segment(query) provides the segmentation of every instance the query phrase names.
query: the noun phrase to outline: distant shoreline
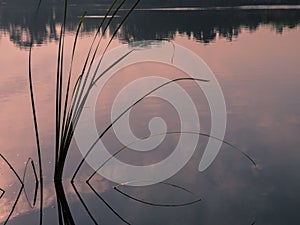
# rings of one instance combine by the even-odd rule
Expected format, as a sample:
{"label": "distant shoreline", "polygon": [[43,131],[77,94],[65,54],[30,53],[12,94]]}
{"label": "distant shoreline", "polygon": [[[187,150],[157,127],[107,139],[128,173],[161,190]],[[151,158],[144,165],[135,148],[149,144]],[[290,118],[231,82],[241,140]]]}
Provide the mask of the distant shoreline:
{"label": "distant shoreline", "polygon": [[157,7],[159,8],[153,7],[146,7],[135,9],[140,11],[142,11],[140,10],[154,11],[192,11],[211,10],[224,10],[231,9],[250,10],[263,10],[272,9],[283,10],[300,9],[300,5],[243,5],[239,6],[225,6],[217,7],[219,6],[211,7],[210,6],[204,7]]}
{"label": "distant shoreline", "polygon": [[[213,10],[236,9],[299,9],[300,5],[300,0],[200,0],[202,1],[196,0],[141,0],[138,6],[139,10],[143,9],[154,10],[176,10],[174,9],[183,10]],[[109,6],[113,1],[112,0],[69,0],[69,7],[80,5]],[[0,5],[4,6],[8,5],[23,5],[36,5],[38,1],[32,0],[0,0]],[[42,0],[42,4],[53,5],[58,5],[63,4],[64,0]],[[127,5],[130,9],[130,7],[135,0],[128,0],[125,5]]]}

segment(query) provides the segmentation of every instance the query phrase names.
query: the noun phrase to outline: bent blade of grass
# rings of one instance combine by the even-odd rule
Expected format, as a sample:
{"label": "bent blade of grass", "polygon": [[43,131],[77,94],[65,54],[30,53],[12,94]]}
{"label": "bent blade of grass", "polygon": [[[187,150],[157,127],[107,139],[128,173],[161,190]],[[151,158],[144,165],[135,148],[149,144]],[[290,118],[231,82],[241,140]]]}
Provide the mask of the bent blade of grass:
{"label": "bent blade of grass", "polygon": [[197,197],[197,199],[195,200],[183,203],[173,204],[167,204],[151,202],[146,201],[132,196],[119,189],[119,187],[127,185],[129,183],[120,184],[113,187],[113,189],[120,193],[121,194],[133,200],[141,203],[144,204],[157,207],[179,207],[191,205],[201,201],[202,199],[197,196],[197,195],[190,191],[185,188],[181,187],[180,186],[168,183],[160,182],[162,184],[176,188],[177,188],[184,191]]}
{"label": "bent blade of grass", "polygon": [[[227,141],[221,139],[210,135],[205,133],[177,131],[172,131],[174,132],[170,132],[160,133],[149,136],[142,137],[141,139],[154,137],[155,136],[170,134],[186,134],[204,136],[210,138],[220,141],[236,150],[242,154],[256,167],[256,163],[255,162],[248,154],[244,152],[239,148],[232,144]],[[139,199],[128,194],[118,188],[118,187],[127,185],[130,182],[126,182],[118,185],[113,188],[121,194],[135,201],[148,205],[159,207],[178,207],[191,205],[201,201],[201,198],[197,198],[196,200],[184,203],[174,204],[166,204],[150,202],[140,199]],[[125,146],[124,146],[112,155],[101,165],[94,172],[86,181],[87,184],[91,187],[90,181],[100,169],[104,167],[104,165],[117,155],[122,151],[138,141],[135,141]],[[160,182],[160,183],[174,187],[182,190],[196,196],[194,193],[178,185],[173,184],[165,182]]]}
{"label": "bent blade of grass", "polygon": [[[74,119],[73,119],[72,123],[69,119],[70,119],[69,116],[67,121],[68,129],[70,130],[66,130],[69,139],[66,139],[70,141],[71,141],[71,137],[72,139],[74,133],[75,127],[79,119],[80,114],[79,113],[77,114],[78,118]],[[120,62],[125,58],[132,52],[135,50],[131,50],[123,55],[114,62],[113,61],[112,65],[107,68],[103,73],[105,73],[107,72]],[[76,83],[80,83],[81,81],[81,76],[79,81],[78,79]],[[76,93],[78,93],[78,89],[76,89]],[[80,106],[83,108],[84,106],[85,105]],[[93,85],[94,85],[97,80],[96,80]],[[66,146],[68,142],[67,142],[65,146]],[[78,87],[78,85],[75,86]],[[72,128],[74,129],[69,129]]]}
{"label": "bent blade of grass", "polygon": [[97,66],[93,76],[90,83],[89,89],[91,89],[93,87],[93,83],[95,79],[97,73],[103,58],[105,55],[108,49],[108,48],[120,29],[121,27],[133,11],[137,6],[139,4],[140,0],[137,0],[133,6],[132,6],[128,12],[124,17],[121,22],[117,27],[114,32],[105,48],[100,60]]}
{"label": "bent blade of grass", "polygon": [[[98,27],[97,31],[94,36],[93,40],[91,44],[85,61],[81,74],[82,77],[85,73],[87,65],[91,55],[93,47],[98,36],[102,27],[108,16],[113,9],[118,0],[114,0],[113,2],[107,11],[104,17],[101,21],[100,25]],[[84,82],[82,86],[81,91],[76,93],[75,97],[72,102],[72,106],[70,112],[73,113],[77,107],[80,101],[80,97],[84,88],[87,78],[87,76],[84,80]],[[95,55],[97,51],[97,46],[92,57],[91,61],[92,63],[93,62]],[[101,41],[101,39],[103,35],[101,35],[100,39]],[[90,73],[88,72],[85,74],[87,74],[86,76]],[[91,65],[93,63],[89,64]],[[80,85],[79,86],[80,88]]]}
{"label": "bent blade of grass", "polygon": [[[72,123],[68,120],[68,126],[69,130],[67,131],[68,135],[68,137],[66,145],[67,145],[68,141],[70,142],[73,136],[75,129],[76,126],[78,121],[79,121],[79,116],[80,116],[79,111],[77,115],[78,117],[76,118],[74,118]],[[130,51],[121,56],[110,65],[102,74],[106,73],[107,72],[115,66],[130,54],[134,51],[134,49]],[[93,85],[101,78],[99,77],[94,81]],[[78,89],[76,89],[76,92],[78,92]],[[80,106],[83,108],[84,106],[85,105]],[[73,128],[74,129],[69,129],[72,128]],[[79,80],[78,82],[80,82]],[[72,127],[71,126],[72,124]]]}
{"label": "bent blade of grass", "polygon": [[132,49],[116,60],[106,69],[96,78],[92,84],[93,87],[99,79],[106,73],[114,67],[124,59],[130,54],[134,51],[136,50],[134,49]]}
{"label": "bent blade of grass", "polygon": [[13,205],[11,210],[8,215],[5,221],[4,220],[4,225],[6,225],[11,217],[14,211],[19,200],[24,187],[24,183],[22,181],[20,177],[16,171],[6,158],[0,153],[0,156],[5,162],[13,172],[17,178],[21,185],[20,189],[17,195],[17,197]]}
{"label": "bent blade of grass", "polygon": [[34,192],[33,203],[31,204],[29,200],[28,193],[27,195],[26,187],[24,186],[24,192],[26,200],[30,208],[33,209],[35,205],[37,196],[38,186],[38,178],[35,166],[32,158],[29,157],[26,163],[25,168],[23,175],[22,181],[23,183],[25,185],[25,178],[27,170],[29,163],[30,162],[31,164],[35,179],[35,187]]}
{"label": "bent blade of grass", "polygon": [[150,91],[144,95],[131,105],[125,110],[117,117],[116,116],[115,120],[110,123],[106,128],[98,137],[93,143],[88,150],[80,162],[74,173],[72,177],[71,182],[73,182],[80,168],[83,164],[87,157],[93,149],[97,143],[112,126],[127,112],[133,107],[145,98],[154,92],[165,86],[174,82],[185,80],[196,81],[204,82],[208,82],[210,80],[201,79],[197,78],[193,78],[189,77],[190,78],[178,78],[171,80],[168,81],[158,86]]}
{"label": "bent blade of grass", "polygon": [[[132,12],[139,2],[138,0],[131,9],[125,16],[119,25],[115,30],[104,50],[104,51],[98,63],[94,74],[93,75],[87,90],[85,94],[83,95],[85,87],[86,87],[86,83],[90,74],[90,71],[101,43],[103,35],[105,34],[110,24],[123,5],[125,4],[126,0],[123,0],[116,9],[111,17],[110,17],[108,22],[103,30],[102,34],[97,44],[88,69],[79,97],[74,111],[77,113],[77,117],[75,114],[74,119],[76,121],[78,117],[78,114],[80,117],[81,111],[84,105],[90,90],[91,89],[93,85],[92,84],[94,80],[101,63],[104,56],[106,52],[112,41],[115,37],[120,28],[128,17]],[[106,19],[108,14],[106,14],[105,17]]]}
{"label": "bent blade of grass", "polygon": [[[104,28],[95,48],[94,52],[90,61],[90,63],[87,72],[85,73],[86,68],[91,51],[92,47],[93,46],[97,36],[100,32],[100,30],[104,24],[105,21],[109,14],[112,10],[117,1],[114,1],[113,3],[105,15],[105,16],[100,25],[95,35],[93,42],[92,42],[88,56],[86,59],[82,72],[82,74],[86,74],[85,75],[84,81],[81,87],[81,91],[79,93],[76,97],[72,108],[72,112],[74,112],[73,116],[72,121],[76,121],[79,114],[80,117],[81,111],[86,99],[85,95],[89,92],[84,93],[90,73],[91,69],[97,53],[99,49],[102,39],[107,30],[109,26],[109,25],[119,11],[120,9],[126,1],[127,0],[123,0],[119,6],[115,9],[113,15],[110,17],[108,22]],[[111,39],[114,38],[113,36]]]}
{"label": "bent blade of grass", "polygon": [[[94,73],[91,79],[90,83],[86,92],[84,96],[78,111],[79,112],[76,118],[74,119],[78,122],[80,116],[85,103],[87,99],[91,89],[92,89],[96,82],[98,80],[104,75],[106,71],[112,68],[116,64],[133,51],[131,51],[129,52],[123,56],[118,59],[120,60],[117,60],[105,71],[96,78],[96,76],[100,67],[102,61],[112,41],[115,37],[120,28],[132,12],[139,2],[138,0],[133,7],[131,9],[125,16],[119,25],[115,30],[108,43],[106,46],[102,55],[100,58],[99,62],[98,62]],[[100,43],[101,42],[97,43],[100,44]]]}
{"label": "bent blade of grass", "polygon": [[[167,132],[154,134],[150,136],[145,136],[139,139],[141,139],[141,140],[158,136],[174,134],[186,134],[202,136],[214,139],[223,143],[231,147],[236,150],[244,156],[256,167],[256,164],[254,160],[246,153],[239,148],[225,140],[223,140],[221,139],[208,134],[199,132],[179,131],[169,131],[171,132]],[[134,141],[130,143],[126,145],[125,145],[113,154],[107,159],[93,172],[87,180],[87,182],[91,182],[90,181],[100,169],[102,169],[105,165],[106,164],[121,152],[132,145],[140,141]]]}

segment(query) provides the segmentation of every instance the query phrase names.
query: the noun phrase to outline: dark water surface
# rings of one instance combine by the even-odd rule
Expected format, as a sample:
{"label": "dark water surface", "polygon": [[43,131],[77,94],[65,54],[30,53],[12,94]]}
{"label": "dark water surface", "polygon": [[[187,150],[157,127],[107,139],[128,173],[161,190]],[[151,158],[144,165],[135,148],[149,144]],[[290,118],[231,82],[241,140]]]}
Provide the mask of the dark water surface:
{"label": "dark water surface", "polygon": [[[223,91],[227,109],[227,125],[225,140],[240,148],[256,162],[256,168],[243,154],[224,143],[217,157],[207,170],[199,173],[198,165],[208,140],[206,136],[200,136],[197,148],[191,159],[180,171],[163,183],[143,187],[119,186],[120,192],[115,189],[116,184],[97,174],[90,181],[90,186],[85,182],[94,171],[85,163],[75,181],[75,190],[69,181],[82,157],[74,140],[66,162],[63,187],[55,187],[67,216],[72,217],[76,224],[125,224],[123,220],[131,224],[252,224],[274,225],[298,224],[300,220],[299,210],[300,206],[300,138],[300,71],[300,7],[281,7],[271,9],[265,6],[250,8],[201,8],[136,10],[126,21],[111,44],[110,49],[132,41],[157,40],[167,40],[191,50],[203,59],[214,73]],[[24,186],[30,205],[34,202],[36,180],[34,170],[38,168],[27,75],[30,35],[34,40],[32,69],[42,149],[44,176],[44,197],[43,224],[58,224],[58,206],[53,182],[54,162],[54,136],[55,124],[54,97],[57,49],[60,26],[62,19],[62,7],[58,5],[42,5],[38,20],[33,20],[35,5],[18,6],[1,4],[0,12],[0,152],[22,178],[29,156],[33,159],[35,167],[28,163],[25,175]],[[146,77],[154,74],[172,79],[182,76],[182,71],[171,66],[153,62],[132,65],[117,72],[100,94],[96,105],[95,120],[99,134],[109,125],[113,101],[119,90],[131,81],[141,76]],[[66,73],[69,65],[72,45],[78,21],[85,9],[88,13],[79,36],[74,65],[74,74],[79,74],[94,34],[101,18],[105,13],[102,5],[70,5],[68,15],[66,41]],[[153,96],[142,101],[133,108],[129,118],[132,131],[139,139],[150,135],[148,125],[152,118],[161,117],[170,130],[180,130],[179,116],[172,104]],[[13,207],[21,185],[5,160],[0,157],[0,223],[5,221]],[[180,135],[174,133],[165,136],[165,140],[151,152],[137,152],[126,148],[117,158],[133,165],[147,165],[158,162],[172,153]],[[211,126],[210,110],[205,96],[195,83],[181,81],[180,85],[190,94],[198,113],[202,132],[209,133]],[[23,190],[8,224],[39,224],[39,194],[33,209],[29,205]],[[101,140],[112,154],[123,146],[111,128]],[[104,36],[102,50],[124,15],[125,9],[113,21],[109,27],[109,32]],[[200,199],[197,203],[176,207],[171,207]],[[127,197],[124,193],[135,198],[152,204],[146,204]],[[137,94],[145,87],[139,86],[134,90]],[[147,42],[147,48],[151,48],[151,42]],[[68,204],[70,211],[66,211]],[[170,205],[165,207],[157,205]]]}

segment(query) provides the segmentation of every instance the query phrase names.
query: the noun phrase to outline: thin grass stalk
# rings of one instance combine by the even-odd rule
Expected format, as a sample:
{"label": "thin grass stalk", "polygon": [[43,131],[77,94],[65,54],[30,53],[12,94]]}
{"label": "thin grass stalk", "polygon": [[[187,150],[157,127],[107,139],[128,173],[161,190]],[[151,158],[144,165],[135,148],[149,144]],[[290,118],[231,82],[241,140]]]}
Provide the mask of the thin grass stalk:
{"label": "thin grass stalk", "polygon": [[[63,109],[64,110],[63,115],[62,126],[62,130],[61,143],[65,143],[64,142],[66,135],[65,128],[67,124],[66,125],[66,120],[68,107],[69,95],[70,87],[72,72],[73,63],[75,52],[77,41],[81,26],[83,22],[86,15],[86,12],[84,12],[80,20],[76,33],[72,51],[71,61],[69,73],[67,87],[65,97],[65,103]],[[77,86],[77,81],[74,88],[75,90]]]}
{"label": "thin grass stalk", "polygon": [[[107,17],[112,10],[114,5],[116,4],[117,0],[115,0],[105,15],[105,16],[96,33],[93,41],[91,45],[89,53],[87,58],[86,59],[83,69],[82,74],[86,74],[84,80],[84,81],[81,87],[80,93],[77,95],[75,97],[74,103],[72,107],[72,111],[73,115],[71,119],[73,122],[76,121],[77,115],[81,114],[80,110],[83,106],[86,100],[82,100],[82,96],[86,96],[84,95],[83,95],[87,82],[90,72],[92,65],[94,61],[99,48],[100,44],[105,33],[108,28],[110,23],[122,6],[126,1],[127,0],[123,0],[119,6],[115,9],[113,14],[111,17],[103,30],[95,49],[91,59],[90,62],[87,73],[85,73],[86,68],[91,51],[95,41]],[[76,128],[70,126],[68,132],[72,139],[72,131]]]}
{"label": "thin grass stalk", "polygon": [[61,54],[61,42],[62,30],[62,26],[61,28],[59,42],[58,54],[57,63],[56,81],[56,102],[55,100],[56,106],[55,105],[56,115],[56,148],[55,165],[56,167],[58,159],[59,151],[58,153],[59,145],[59,135],[60,131],[59,112],[58,110],[59,106],[58,107],[59,101],[59,89],[60,83],[59,85],[60,77],[59,79],[60,64],[61,58],[60,60]]}
{"label": "thin grass stalk", "polygon": [[[72,138],[75,130],[75,128],[79,119],[74,119],[74,122],[70,124],[74,126],[70,127],[72,126],[69,126],[69,129],[67,133],[68,133],[68,139],[65,141],[70,144]],[[103,72],[103,74],[107,72],[111,69],[118,63],[128,56],[128,55],[134,51],[135,50],[132,50],[122,56],[118,59],[110,66]],[[98,77],[97,80],[96,79],[93,84],[94,86],[95,82],[101,77]],[[65,148],[67,148],[66,145]],[[74,129],[71,129],[72,128]]]}
{"label": "thin grass stalk", "polygon": [[31,63],[32,55],[32,39],[31,42],[29,52],[29,60],[28,69],[29,69],[28,73],[30,90],[31,107],[32,109],[34,126],[36,143],[37,149],[38,158],[39,168],[40,188],[41,186],[40,195],[40,224],[42,224],[43,220],[43,175],[42,162],[42,158],[40,144],[39,137],[38,124],[37,120],[35,104],[33,88],[32,73]]}
{"label": "thin grass stalk", "polygon": [[[61,29],[59,44],[58,56],[57,77],[56,102],[56,157],[55,180],[61,180],[64,166],[66,158],[73,135],[78,121],[89,93],[94,83],[97,71],[99,68],[102,58],[98,64],[96,72],[93,75],[88,87],[87,91],[83,96],[83,93],[86,88],[89,73],[104,34],[108,28],[112,20],[127,0],[123,0],[116,9],[106,25],[98,42],[90,63],[88,70],[82,84],[82,77],[80,78],[78,87],[75,92],[75,99],[73,95],[70,108],[67,116],[69,89],[69,83],[71,72],[69,73],[69,77],[66,94],[65,104],[62,109],[62,78],[64,42],[65,27],[67,10],[67,0],[65,1],[64,20]],[[91,46],[83,68],[82,74],[85,74],[85,70],[87,65],[92,48],[97,36],[107,17],[112,10],[117,1],[115,0],[108,10],[98,29]],[[120,28],[139,2],[138,0],[125,16],[113,34],[105,48],[104,53],[105,53]],[[76,43],[77,37],[76,36],[73,51],[74,54]],[[63,109],[63,120],[61,123],[61,115]],[[72,53],[71,66],[72,68],[73,57]]]}
{"label": "thin grass stalk", "polygon": [[129,16],[137,6],[139,4],[140,0],[137,0],[133,6],[131,7],[129,11],[125,16],[121,22],[115,30],[108,43],[109,44],[107,44],[105,49],[97,66],[97,68],[94,74],[90,84],[89,89],[91,89],[97,73],[103,58],[104,57],[106,52],[107,52],[108,48],[110,45],[112,41],[115,37],[117,33],[120,29],[121,27],[127,19]]}
{"label": "thin grass stalk", "polygon": [[[135,3],[129,11],[125,16],[121,22],[115,30],[108,43],[105,48],[103,53],[98,63],[95,71],[93,75],[88,88],[83,98],[79,107],[75,109],[75,112],[78,114],[74,118],[75,121],[78,121],[85,103],[90,91],[94,85],[95,78],[98,71],[103,58],[109,47],[112,41],[115,37],[117,33],[128,17],[136,7],[140,1],[141,0],[139,0],[135,2]],[[89,75],[90,70],[96,54],[96,52],[95,52],[89,68],[88,73]],[[126,2],[124,0],[120,5],[117,10],[119,10],[121,6]],[[97,47],[99,47],[101,39],[100,40]],[[104,74],[102,73],[97,80]],[[108,24],[105,30],[105,32],[107,28],[109,24]],[[110,19],[109,23],[111,21]]]}
{"label": "thin grass stalk", "polygon": [[[73,45],[72,52],[70,67],[68,80],[66,94],[65,102],[64,106],[63,121],[63,126],[62,130],[64,134],[64,129],[66,121],[66,117],[68,105],[68,100],[70,88],[70,85],[72,73],[73,64],[75,53],[76,46],[78,37],[81,27],[82,24],[85,18],[86,14],[86,12],[84,12],[79,22],[76,33]],[[77,86],[78,82],[78,80],[75,84],[74,89],[75,90]]]}
{"label": "thin grass stalk", "polygon": [[[82,78],[81,77],[78,83],[78,86],[75,85],[75,89],[77,87],[75,94],[76,92],[75,100],[73,97],[72,100],[73,104],[69,110],[68,117],[65,125],[64,121],[63,124],[64,128],[61,135],[61,139],[58,138],[57,141],[59,145],[59,147],[57,150],[57,158],[58,156],[57,163],[57,167],[55,177],[56,181],[57,180],[61,179],[64,165],[70,143],[69,141],[64,141],[69,139],[70,133],[73,129],[72,124],[72,114],[74,111],[73,109],[74,103],[77,99],[77,94],[79,89],[81,85]],[[104,22],[117,0],[114,1],[114,2],[109,9],[101,23],[99,27],[92,43],[89,51],[88,56],[86,59],[82,74],[84,73],[87,64],[92,48],[98,34],[99,33]],[[84,84],[83,86],[82,90],[83,88],[84,90]],[[71,133],[71,137],[72,139],[72,135]],[[59,111],[60,109],[56,110]],[[59,106],[59,104],[56,105]]]}
{"label": "thin grass stalk", "polygon": [[77,79],[75,84],[74,87],[72,94],[71,101],[71,105],[68,111],[67,119],[66,120],[64,129],[64,133],[67,137],[69,133],[69,131],[72,127],[71,128],[72,124],[71,119],[72,118],[73,104],[72,104],[74,101],[74,96],[78,94],[79,90],[82,80],[82,75],[80,75]]}
{"label": "thin grass stalk", "polygon": [[[40,193],[40,206],[39,221],[40,225],[43,223],[43,178],[42,159],[41,150],[40,146],[39,135],[37,119],[35,105],[33,89],[32,74],[31,62],[32,56],[33,39],[31,36],[29,52],[28,71],[29,82],[30,90],[31,107],[32,109],[34,126],[36,143],[37,149],[39,167],[39,171],[40,185],[41,188]],[[42,0],[39,0],[38,5],[35,12],[34,19],[35,20],[37,19]],[[19,199],[21,193],[21,191],[18,196]]]}
{"label": "thin grass stalk", "polygon": [[[96,74],[96,71],[94,74],[88,87],[88,89],[80,103],[81,95],[82,95],[85,88],[86,83],[91,67],[96,55],[98,49],[100,45],[101,39],[104,33],[103,33],[98,43],[95,51],[94,52],[87,75],[86,74],[85,80],[82,86],[81,87],[81,92],[78,98],[77,106],[79,102],[80,104],[75,109],[74,119],[73,117],[71,124],[69,125],[68,136],[65,143],[64,142],[63,148],[65,151],[60,155],[64,158],[62,158],[63,165],[64,163],[67,155],[67,151],[71,142],[74,132],[85,103],[89,93],[93,85]],[[125,16],[122,21],[114,32],[108,43],[105,48],[104,53],[106,52],[110,44],[116,35],[118,31],[123,24],[127,18],[132,12],[139,2],[138,0]],[[122,7],[126,0],[123,0],[122,2],[117,8],[107,24],[103,32],[107,32],[106,31],[110,23],[120,9]],[[97,66],[97,71],[100,65],[101,61],[101,60],[100,61]],[[103,53],[102,58],[104,55]]]}
{"label": "thin grass stalk", "polygon": [[[102,73],[104,73],[109,71],[112,67],[118,63],[132,52],[135,50],[132,50],[122,56],[117,60],[108,68]],[[72,133],[68,133],[68,139],[66,141],[70,144],[72,138],[75,130],[76,129],[70,129],[70,132]],[[76,121],[72,123],[73,127],[75,128],[75,127],[77,124],[78,120],[76,120]]]}
{"label": "thin grass stalk", "polygon": [[130,54],[136,50],[134,49],[133,49],[129,51],[120,57],[114,62],[106,69],[96,78],[92,84],[93,87],[101,77],[115,66],[124,59]]}
{"label": "thin grass stalk", "polygon": [[[97,67],[95,73],[94,73],[87,90],[83,98],[80,103],[75,109],[75,113],[73,120],[73,128],[70,132],[69,143],[71,140],[78,121],[81,114],[87,98],[89,94],[90,90],[91,90],[95,83],[94,83],[96,75],[101,63],[104,56],[108,48],[112,41],[115,37],[120,28],[126,20],[128,17],[136,7],[140,1],[138,0],[129,11],[125,16],[119,25],[114,32],[110,39],[108,44],[107,44],[105,49],[97,65]],[[104,31],[105,33],[110,23],[116,14],[120,9],[122,7],[126,0],[123,0],[121,4],[119,6],[115,11],[115,12],[109,21]],[[95,58],[98,47],[100,46],[101,38],[100,39],[98,43],[92,59],[86,77],[86,81],[88,76],[93,62]],[[85,87],[85,83],[82,88],[82,94]],[[104,75],[102,73],[100,76]],[[96,79],[98,80],[100,77]],[[79,100],[81,97],[80,95]]]}
{"label": "thin grass stalk", "polygon": [[59,180],[61,180],[62,175],[60,159],[60,154],[61,148],[60,144],[61,138],[60,140],[61,134],[61,124],[62,102],[62,89],[63,73],[64,45],[65,35],[65,31],[67,12],[67,5],[68,1],[66,0],[64,2],[64,11],[63,22],[61,26],[59,41],[58,55],[57,66],[56,87],[56,144],[55,165],[55,174],[54,179],[58,181]]}
{"label": "thin grass stalk", "polygon": [[118,0],[114,0],[114,1],[110,7],[107,11],[99,26],[91,44],[85,61],[81,74],[77,80],[72,96],[71,107],[68,113],[66,125],[68,125],[65,132],[68,134],[71,123],[73,112],[75,111],[74,108],[76,104],[76,102],[80,102],[78,99],[80,89],[82,80],[82,77],[85,73],[86,67],[88,63],[88,61],[90,57],[91,52],[97,37],[98,36],[103,25],[107,17],[111,11]]}
{"label": "thin grass stalk", "polygon": [[[85,73],[85,72],[91,52],[95,42],[106,19],[110,13],[113,9],[113,8],[118,1],[119,0],[114,0],[114,1],[107,11],[98,28],[96,33],[90,46],[90,48],[88,53],[82,70],[81,75],[84,75]],[[79,95],[76,95],[74,100],[73,103],[73,104],[75,107],[76,108],[72,107],[73,110],[71,112],[77,111],[78,104],[81,102],[81,98],[85,85],[87,81],[87,77],[89,73],[91,66],[93,62],[100,42],[104,33],[103,31],[102,34],[92,57],[89,67],[88,71],[86,74],[86,76]]]}

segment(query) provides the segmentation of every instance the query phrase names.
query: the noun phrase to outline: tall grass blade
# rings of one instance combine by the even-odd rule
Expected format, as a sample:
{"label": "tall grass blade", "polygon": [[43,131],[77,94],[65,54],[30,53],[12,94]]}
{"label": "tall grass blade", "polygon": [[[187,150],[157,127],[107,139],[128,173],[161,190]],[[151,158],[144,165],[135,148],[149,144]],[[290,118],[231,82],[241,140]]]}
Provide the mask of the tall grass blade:
{"label": "tall grass blade", "polygon": [[[86,12],[84,12],[79,22],[79,24],[77,29],[73,46],[71,60],[69,73],[67,87],[65,97],[65,103],[63,108],[64,108],[62,126],[62,137],[61,139],[63,144],[65,136],[66,116],[68,107],[69,94],[70,88],[70,87],[72,72],[74,58],[77,41],[78,37],[81,27],[82,24],[85,18],[86,14]],[[76,85],[75,83],[75,87],[76,89]]]}
{"label": "tall grass blade", "polygon": [[[61,131],[61,133],[57,134],[59,137],[58,142],[59,142],[57,150],[57,165],[55,173],[55,179],[57,180],[61,180],[63,168],[64,166],[64,161],[60,163],[61,159],[62,161],[61,156],[64,152],[68,150],[68,145],[66,148],[64,145],[67,134],[68,133],[64,130],[70,125],[68,125],[69,121],[67,118],[68,103],[69,99],[70,85],[71,81],[73,64],[75,53],[78,36],[83,22],[85,18],[86,14],[86,12],[84,12],[79,22],[79,24],[76,33],[73,45],[70,68],[68,79],[65,96],[65,102],[63,108],[63,118],[61,123],[59,119],[59,126],[62,126]],[[61,76],[60,74],[61,80],[63,75],[61,70]],[[74,91],[76,88],[77,82],[76,82]],[[63,57],[63,51],[61,57],[62,59]],[[62,69],[62,65],[61,63],[61,67]],[[62,109],[58,109],[56,110],[60,110]],[[62,47],[63,49],[63,44]]]}
{"label": "tall grass blade", "polygon": [[[57,162],[57,167],[55,177],[56,180],[61,180],[62,174],[63,169],[65,161],[73,134],[74,128],[75,130],[76,122],[74,126],[74,123],[72,117],[74,117],[74,111],[77,115],[76,110],[77,109],[74,110],[74,105],[78,105],[80,101],[80,96],[84,89],[88,75],[87,75],[82,85],[81,84],[82,79],[80,79],[78,88],[75,93],[75,98],[73,98],[73,102],[71,105],[70,110],[68,114],[68,118],[66,119],[67,123],[63,122],[64,126],[63,133],[60,133],[62,131],[59,129],[56,131],[61,134],[60,138],[59,140],[59,135],[56,136],[58,136],[57,141],[59,144],[59,148],[57,148],[57,153],[58,157]],[[114,1],[113,3],[106,14],[105,18],[102,21],[95,36],[89,51],[88,56],[85,63],[82,74],[84,74],[85,69],[88,61],[91,50],[98,33],[99,33],[102,26],[109,13],[110,12],[117,1]],[[57,109],[57,123],[59,122],[60,125],[60,108]],[[81,90],[79,96],[77,91],[81,85]],[[97,45],[94,55],[96,54],[98,47]],[[57,105],[59,108],[59,102],[58,101]],[[59,92],[58,95],[59,97],[60,94]],[[58,97],[58,100],[61,99]],[[64,115],[66,115],[65,112]]]}
{"label": "tall grass blade", "polygon": [[[78,88],[75,93],[75,97],[73,101],[72,100],[72,105],[68,114],[67,123],[64,124],[63,134],[61,134],[60,124],[61,126],[60,118],[61,106],[61,83],[61,75],[57,75],[57,88],[56,115],[57,120],[56,139],[57,146],[56,151],[57,158],[56,167],[55,180],[61,180],[63,168],[68,151],[75,129],[90,90],[96,75],[96,73],[94,74],[88,87],[88,90],[82,99],[83,92],[85,88],[89,72],[88,72],[81,85],[82,79],[80,79]],[[124,22],[129,15],[137,5],[139,1],[136,1],[133,8],[127,13],[122,21],[119,25],[110,39],[104,51],[105,52],[107,51],[108,47],[117,33],[117,32]],[[117,8],[108,22],[106,27],[103,32],[106,32],[108,26],[126,0],[123,0],[121,4]],[[91,60],[89,69],[89,71],[93,62],[101,41],[102,35],[98,43]],[[83,75],[91,52],[92,46],[91,47],[83,69]],[[59,51],[60,52],[63,50],[60,50],[63,46],[63,39],[60,37]],[[109,9],[105,17],[107,18],[108,13],[112,10],[113,6],[117,1],[114,1],[112,5]],[[105,21],[103,19],[101,23],[97,32],[100,31],[101,27]],[[58,65],[62,57],[59,53],[58,60]],[[61,70],[62,65],[58,67],[58,71]],[[81,91],[77,91],[80,87]],[[92,45],[95,44],[93,40]],[[63,32],[60,34],[63,35]]]}
{"label": "tall grass blade", "polygon": [[57,180],[61,180],[62,172],[62,166],[60,162],[60,154],[61,148],[60,144],[61,138],[60,140],[61,134],[61,117],[62,109],[61,111],[62,105],[62,89],[63,73],[64,51],[65,30],[67,13],[67,5],[68,1],[66,0],[64,2],[64,9],[63,22],[61,25],[61,27],[59,41],[58,55],[57,62],[56,86],[56,146],[55,167],[55,175],[54,179]]}
{"label": "tall grass blade", "polygon": [[35,104],[33,88],[32,73],[31,63],[32,55],[32,39],[31,42],[29,52],[29,60],[28,65],[29,69],[28,73],[29,81],[30,92],[31,106],[32,109],[34,126],[36,143],[37,149],[38,158],[39,168],[40,184],[41,188],[40,193],[40,224],[42,224],[43,220],[43,179],[42,160],[40,144],[38,126]]}

